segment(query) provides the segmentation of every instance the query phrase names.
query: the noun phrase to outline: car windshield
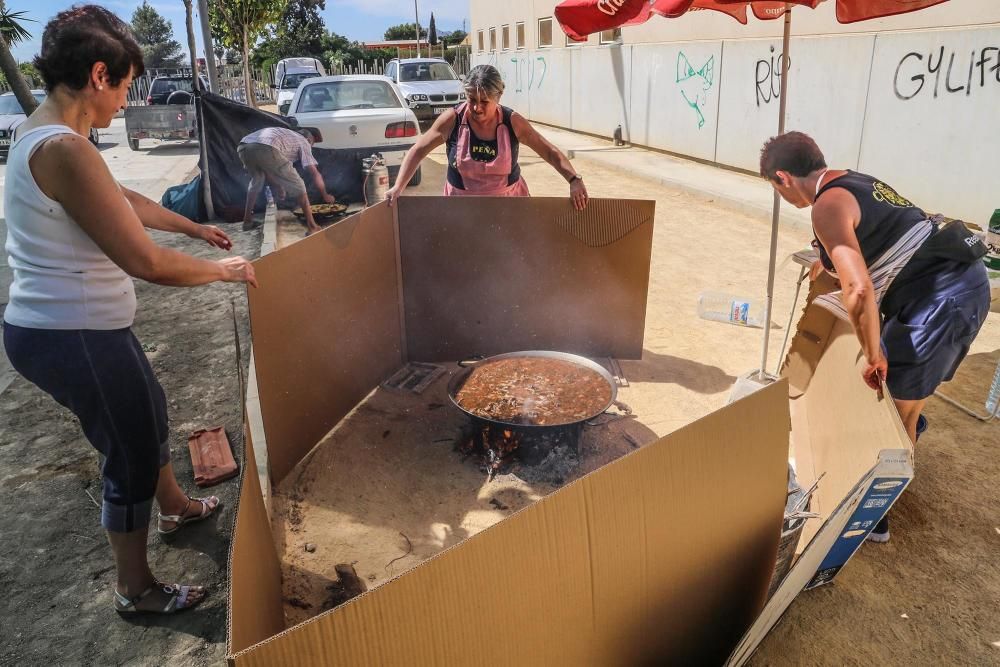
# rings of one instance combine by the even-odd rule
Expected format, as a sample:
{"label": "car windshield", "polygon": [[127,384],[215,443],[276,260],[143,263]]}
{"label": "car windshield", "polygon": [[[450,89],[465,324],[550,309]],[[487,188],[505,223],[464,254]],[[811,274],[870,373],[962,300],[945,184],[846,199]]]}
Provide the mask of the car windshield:
{"label": "car windshield", "polygon": [[381,81],[349,81],[342,81],[311,84],[300,89],[300,98],[296,111],[302,113],[364,109],[400,108],[401,104],[389,84]]}
{"label": "car windshield", "polygon": [[311,72],[307,73],[301,73],[287,74],[282,80],[281,85],[281,89],[286,90],[292,90],[297,89],[302,82],[307,79],[314,78],[319,76],[319,72]]}
{"label": "car windshield", "polygon": [[150,94],[168,94],[177,91],[192,92],[192,80],[187,78],[177,78],[175,79],[157,79],[153,81]]}
{"label": "car windshield", "polygon": [[449,64],[445,63],[439,63],[423,62],[421,63],[406,63],[400,65],[400,70],[399,81],[404,82],[457,80],[458,76]]}
{"label": "car windshield", "polygon": [[[0,115],[16,115],[25,113],[14,95],[4,95],[0,97]],[[34,95],[36,101],[40,103],[45,99],[45,95]]]}

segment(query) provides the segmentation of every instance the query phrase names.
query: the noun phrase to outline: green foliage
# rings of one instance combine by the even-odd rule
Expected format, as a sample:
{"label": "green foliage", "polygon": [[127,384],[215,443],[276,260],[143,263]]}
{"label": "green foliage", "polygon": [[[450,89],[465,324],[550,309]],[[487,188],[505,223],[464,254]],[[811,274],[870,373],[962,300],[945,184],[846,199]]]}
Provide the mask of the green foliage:
{"label": "green foliage", "polygon": [[23,41],[31,38],[31,34],[21,24],[22,21],[29,21],[34,22],[34,19],[27,18],[26,12],[22,11],[14,12],[8,10],[0,2],[0,37],[9,46],[17,45]]}
{"label": "green foliage", "polygon": [[[389,27],[384,34],[384,39],[388,41],[407,40],[416,40],[416,23],[408,23]],[[427,29],[421,28],[420,36],[422,40],[427,38]]]}
{"label": "green foliage", "polygon": [[173,37],[173,29],[171,23],[158,13],[156,9],[145,0],[134,12],[131,19],[131,26],[137,42],[142,47],[144,65],[148,68],[171,68],[179,66],[182,59],[181,46]]}
{"label": "green foliage", "polygon": [[378,60],[387,61],[396,57],[396,51],[388,49],[371,50],[365,48],[361,43],[349,40],[345,37],[335,33],[328,33],[326,40],[326,48],[321,60],[331,66],[336,64],[355,65],[359,60],[370,64]]}
{"label": "green foliage", "polygon": [[[288,3],[288,0],[210,0],[209,7],[210,28],[214,40],[226,48],[242,51],[251,47],[265,34],[269,26],[279,21]],[[246,44],[243,43],[246,35]]]}
{"label": "green foliage", "polygon": [[467,36],[467,32],[460,30],[456,30],[449,33],[442,33],[440,37],[446,44],[455,45],[460,44]]}
{"label": "green foliage", "polygon": [[429,26],[429,38],[428,40],[430,44],[436,46],[439,42],[435,19],[432,11]]}
{"label": "green foliage", "polygon": [[279,21],[269,29],[263,41],[257,45],[251,58],[254,67],[262,67],[266,61],[276,61],[289,57],[311,57],[322,59],[327,47],[327,31],[320,13],[325,7],[325,0],[290,0],[285,8]]}

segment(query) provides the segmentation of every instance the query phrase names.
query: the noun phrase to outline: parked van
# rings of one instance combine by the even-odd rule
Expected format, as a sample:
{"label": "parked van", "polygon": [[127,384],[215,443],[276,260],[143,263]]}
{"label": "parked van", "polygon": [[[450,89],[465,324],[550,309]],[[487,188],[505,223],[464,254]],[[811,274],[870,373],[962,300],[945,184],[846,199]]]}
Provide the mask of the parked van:
{"label": "parked van", "polygon": [[321,61],[315,58],[301,57],[283,59],[277,63],[275,73],[275,82],[274,87],[277,91],[277,105],[280,113],[286,116],[296,90],[301,82],[307,79],[326,75],[326,71]]}

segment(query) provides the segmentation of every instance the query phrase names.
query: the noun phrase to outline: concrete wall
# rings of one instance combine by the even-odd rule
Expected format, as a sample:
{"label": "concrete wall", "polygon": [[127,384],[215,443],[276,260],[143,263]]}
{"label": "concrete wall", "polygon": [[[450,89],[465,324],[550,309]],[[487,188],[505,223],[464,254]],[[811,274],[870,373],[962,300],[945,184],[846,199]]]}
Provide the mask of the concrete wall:
{"label": "concrete wall", "polygon": [[[805,131],[817,139],[832,166],[857,169],[878,175],[925,209],[983,223],[1000,203],[995,159],[1000,155],[1000,133],[996,120],[1000,102],[1000,1],[963,0],[904,16],[842,27],[833,20],[833,3],[816,11],[796,10],[793,21],[800,24],[792,40],[787,129]],[[474,63],[493,63],[501,69],[508,87],[503,101],[531,120],[609,137],[619,125],[630,142],[756,172],[760,146],[777,131],[781,58],[780,21],[752,21],[747,27],[715,12],[699,12],[679,20],[654,19],[644,26],[623,29],[624,44],[600,45],[596,35],[585,46],[534,48],[535,17],[551,15],[551,4],[535,0],[516,0],[508,7],[472,0],[473,28],[525,20],[529,49],[474,54]],[[686,34],[700,39],[652,42],[653,36],[678,36],[681,24],[691,28]],[[858,32],[859,27],[888,27],[890,32]],[[994,21],[988,25],[965,26],[967,20]],[[562,43],[562,32],[554,25],[554,44]],[[956,27],[927,29],[933,22]]]}

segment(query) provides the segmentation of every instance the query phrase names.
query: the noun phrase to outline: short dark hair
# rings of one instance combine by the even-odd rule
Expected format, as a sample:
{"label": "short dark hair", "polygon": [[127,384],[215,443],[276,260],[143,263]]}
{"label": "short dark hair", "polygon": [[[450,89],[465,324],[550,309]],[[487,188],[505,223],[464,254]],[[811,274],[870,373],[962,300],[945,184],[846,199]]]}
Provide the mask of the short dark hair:
{"label": "short dark hair", "polygon": [[33,60],[45,83],[46,90],[52,92],[60,83],[74,90],[81,90],[87,85],[93,65],[98,62],[103,62],[107,65],[109,84],[116,87],[131,73],[136,77],[144,72],[142,51],[127,24],[107,9],[96,5],[77,5],[56,15],[46,26],[43,35],[40,55]]}
{"label": "short dark hair", "polygon": [[306,127],[304,128],[297,128],[295,131],[308,140],[312,140],[313,142],[318,143],[322,141],[322,136],[317,128]]}
{"label": "short dark hair", "polygon": [[760,156],[760,174],[769,180],[777,181],[777,170],[785,171],[797,177],[805,177],[817,170],[827,167],[824,155],[814,140],[802,132],[793,131],[769,139],[763,146]]}

